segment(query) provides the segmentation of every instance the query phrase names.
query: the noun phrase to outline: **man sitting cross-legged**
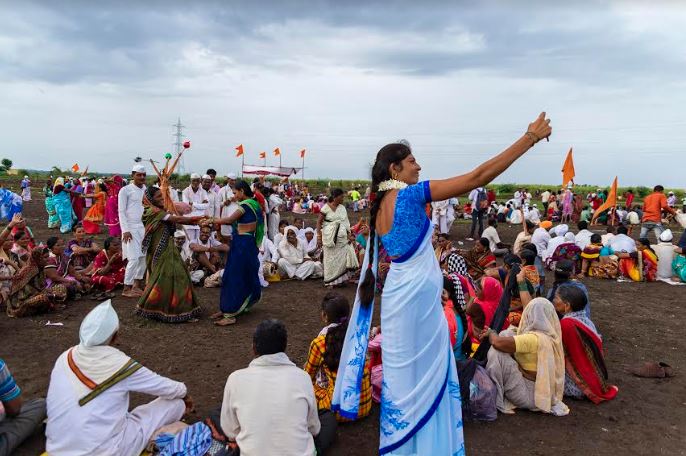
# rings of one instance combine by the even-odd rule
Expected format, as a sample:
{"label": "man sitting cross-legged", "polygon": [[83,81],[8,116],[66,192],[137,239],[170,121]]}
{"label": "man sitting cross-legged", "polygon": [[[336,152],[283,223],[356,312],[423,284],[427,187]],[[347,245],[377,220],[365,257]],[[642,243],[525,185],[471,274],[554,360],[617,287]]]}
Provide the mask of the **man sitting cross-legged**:
{"label": "man sitting cross-legged", "polygon": [[[192,409],[192,403],[184,384],[158,375],[141,365],[113,346],[119,327],[117,315],[109,300],[94,308],[84,319],[80,328],[80,343],[60,355],[52,372],[47,397],[47,407],[46,450],[50,456],[71,455],[132,456],[140,454],[155,431],[163,426],[180,420],[185,413]],[[158,398],[129,412],[129,395],[132,391],[158,396]]]}

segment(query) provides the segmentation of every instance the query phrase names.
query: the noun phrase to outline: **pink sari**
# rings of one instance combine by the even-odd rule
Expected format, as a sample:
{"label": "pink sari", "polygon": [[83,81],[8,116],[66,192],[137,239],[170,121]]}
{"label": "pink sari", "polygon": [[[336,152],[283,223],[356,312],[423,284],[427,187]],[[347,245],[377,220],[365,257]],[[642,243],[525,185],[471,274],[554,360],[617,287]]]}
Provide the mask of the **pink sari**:
{"label": "pink sari", "polygon": [[573,212],[573,195],[571,191],[570,190],[566,190],[564,195],[563,202],[563,215],[567,216],[571,216]]}
{"label": "pink sari", "polygon": [[109,228],[109,235],[113,237],[121,236],[121,230],[119,222],[118,209],[118,194],[123,185],[123,179],[118,175],[114,175],[112,181],[113,182],[107,184],[107,198],[105,206],[104,223]]}

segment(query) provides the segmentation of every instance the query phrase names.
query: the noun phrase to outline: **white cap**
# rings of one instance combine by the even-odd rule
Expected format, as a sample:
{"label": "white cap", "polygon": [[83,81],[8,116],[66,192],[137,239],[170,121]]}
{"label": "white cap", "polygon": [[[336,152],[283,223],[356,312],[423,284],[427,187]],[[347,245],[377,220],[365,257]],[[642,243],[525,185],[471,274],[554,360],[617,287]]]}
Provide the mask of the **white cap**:
{"label": "white cap", "polygon": [[107,300],[97,306],[88,313],[81,324],[79,334],[80,340],[80,344],[87,347],[99,346],[107,343],[119,328],[119,320],[116,312],[111,304],[111,300]]}
{"label": "white cap", "polygon": [[561,224],[553,228],[554,233],[559,237],[561,237],[565,235],[569,230],[569,226],[565,224]]}
{"label": "white cap", "polygon": [[24,179],[28,179],[28,177],[30,176],[26,175],[25,174]]}
{"label": "white cap", "polygon": [[229,179],[231,179],[235,180],[237,178],[237,174],[233,172],[229,172],[231,173],[228,173],[226,177]]}
{"label": "white cap", "polygon": [[181,230],[176,230],[174,234],[174,238],[185,238],[186,236],[185,232]]}
{"label": "white cap", "polygon": [[97,180],[98,185],[99,184],[103,184],[104,182],[102,178],[101,178]]}
{"label": "white cap", "polygon": [[137,173],[146,173],[146,169],[144,165],[140,164],[135,164],[132,168],[132,172]]}
{"label": "white cap", "polygon": [[212,179],[210,175],[206,174],[202,176],[203,181],[205,179],[210,179],[210,180]]}
{"label": "white cap", "polygon": [[664,231],[663,231],[659,237],[660,242],[672,242],[673,238],[673,234],[671,230],[672,229],[668,229]]}
{"label": "white cap", "polygon": [[197,173],[192,173],[190,177],[190,179],[201,179],[201,176]]}

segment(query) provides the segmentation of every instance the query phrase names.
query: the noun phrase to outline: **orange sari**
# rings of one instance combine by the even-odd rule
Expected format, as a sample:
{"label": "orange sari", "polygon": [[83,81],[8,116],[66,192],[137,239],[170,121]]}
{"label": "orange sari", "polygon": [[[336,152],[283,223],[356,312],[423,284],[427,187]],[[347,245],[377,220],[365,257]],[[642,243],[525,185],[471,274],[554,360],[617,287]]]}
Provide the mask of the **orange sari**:
{"label": "orange sari", "polygon": [[100,233],[100,225],[104,219],[105,207],[105,200],[106,196],[105,192],[99,190],[94,194],[93,203],[83,220],[84,231],[89,234],[96,234]]}

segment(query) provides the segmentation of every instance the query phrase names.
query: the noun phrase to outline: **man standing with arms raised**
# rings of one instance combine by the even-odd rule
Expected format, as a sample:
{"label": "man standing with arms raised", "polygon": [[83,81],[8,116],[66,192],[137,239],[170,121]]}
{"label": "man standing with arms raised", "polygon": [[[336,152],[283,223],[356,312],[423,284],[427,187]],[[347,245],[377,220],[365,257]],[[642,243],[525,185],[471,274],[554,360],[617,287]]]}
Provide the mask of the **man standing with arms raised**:
{"label": "man standing with arms raised", "polygon": [[139,298],[143,291],[143,281],[146,270],[145,252],[142,251],[142,243],[145,233],[145,227],[142,221],[144,209],[142,201],[145,190],[146,170],[143,165],[137,164],[133,167],[131,182],[120,190],[118,197],[118,206],[119,218],[122,234],[122,258],[128,261],[125,272],[123,297]]}

